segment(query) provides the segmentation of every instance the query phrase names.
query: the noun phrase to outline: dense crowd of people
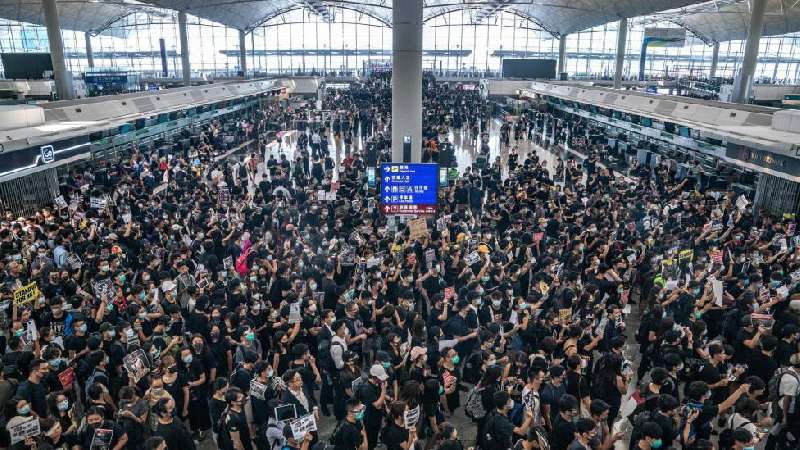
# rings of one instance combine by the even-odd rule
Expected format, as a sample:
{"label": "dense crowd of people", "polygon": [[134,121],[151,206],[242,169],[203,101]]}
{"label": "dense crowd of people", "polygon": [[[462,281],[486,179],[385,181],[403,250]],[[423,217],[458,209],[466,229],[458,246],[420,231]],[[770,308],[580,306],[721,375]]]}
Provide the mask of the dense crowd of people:
{"label": "dense crowd of people", "polygon": [[[209,444],[225,450],[308,450],[313,447],[343,450],[479,449],[484,450],[606,450],[627,441],[630,449],[787,449],[800,447],[800,367],[797,287],[800,252],[794,221],[761,214],[732,192],[698,192],[690,179],[676,180],[665,165],[621,177],[592,158],[581,164],[569,159],[552,173],[538,153],[512,149],[505,160],[463,170],[454,182],[440,189],[438,211],[422,232],[380,212],[378,187],[369,187],[365,154],[372,144],[384,155],[390,123],[389,78],[384,73],[348,90],[328,92],[325,109],[336,112],[322,120],[313,109],[275,106],[204,126],[194,145],[171,153],[145,147],[104,166],[72,171],[62,187],[62,201],[22,219],[7,210],[0,224],[0,337],[3,350],[0,391],[3,448],[157,449],[186,450]],[[431,161],[451,127],[478,138],[491,121],[477,94],[425,78],[426,147]],[[532,113],[502,127],[504,145],[520,145],[542,131],[546,113]],[[292,149],[258,146],[259,139],[274,122],[298,130]],[[222,158],[224,130],[232,125],[242,140],[255,140],[258,149],[245,157]],[[476,429],[474,441],[453,424],[464,415]],[[631,310],[641,313],[639,329],[625,329]],[[329,436],[319,435],[325,419],[337,422]]]}

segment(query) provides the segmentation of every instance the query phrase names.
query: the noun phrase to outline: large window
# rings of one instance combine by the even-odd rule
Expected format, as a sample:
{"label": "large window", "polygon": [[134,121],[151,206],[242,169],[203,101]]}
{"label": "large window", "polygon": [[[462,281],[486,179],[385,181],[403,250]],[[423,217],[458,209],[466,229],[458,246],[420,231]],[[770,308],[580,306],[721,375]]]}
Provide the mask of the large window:
{"label": "large window", "polygon": [[[248,33],[245,40],[248,71],[260,74],[287,74],[354,73],[372,68],[388,68],[391,63],[392,29],[379,19],[347,7],[329,7],[333,19],[330,23],[306,8],[297,7],[272,18]],[[479,21],[479,9],[465,8],[428,18],[423,27],[423,69],[445,74],[498,75],[505,58],[558,58],[559,40],[535,22],[505,10]],[[146,75],[159,75],[162,70],[159,39],[164,39],[169,76],[179,76],[181,69],[177,12],[157,9],[153,14],[137,13],[114,22],[103,34],[91,38],[95,67],[134,71]],[[188,30],[190,58],[193,74],[210,76],[236,74],[239,70],[239,30],[189,15]],[[566,38],[566,70],[573,78],[610,77],[614,74],[618,23],[612,23],[569,34]],[[685,45],[678,47],[649,47],[644,69],[646,77],[707,76],[711,68],[712,46],[688,33]],[[762,38],[755,78],[792,82],[800,82],[800,32],[783,36]],[[48,52],[49,48],[46,30],[41,26],[0,19],[0,52]],[[630,21],[623,74],[628,80],[638,77],[639,59],[645,27],[675,26],[650,18],[638,18]],[[68,68],[76,75],[88,69],[85,33],[64,30],[62,34]],[[744,50],[744,41],[721,42],[716,75],[731,78],[739,69]]]}

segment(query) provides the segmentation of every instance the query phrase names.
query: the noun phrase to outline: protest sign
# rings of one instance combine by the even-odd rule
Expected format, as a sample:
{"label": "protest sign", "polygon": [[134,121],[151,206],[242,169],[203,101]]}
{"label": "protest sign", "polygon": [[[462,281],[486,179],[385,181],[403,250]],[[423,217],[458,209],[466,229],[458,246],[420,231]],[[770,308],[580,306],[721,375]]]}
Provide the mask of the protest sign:
{"label": "protest sign", "polygon": [[265,400],[265,394],[267,387],[265,384],[261,383],[256,379],[252,379],[250,383],[250,387],[249,394],[253,397],[259,400]]}
{"label": "protest sign", "polygon": [[229,256],[223,259],[223,266],[225,270],[228,270],[232,268],[233,266],[233,257],[231,256]]}
{"label": "protest sign", "polygon": [[343,245],[341,250],[340,257],[342,266],[347,266],[347,267],[355,265],[355,250],[351,247],[347,245]]}
{"label": "protest sign", "polygon": [[366,264],[366,268],[369,269],[380,266],[381,262],[382,263],[383,259],[378,257],[371,257],[367,259]]}
{"label": "protest sign", "polygon": [[32,282],[18,289],[13,292],[13,299],[15,305],[20,306],[33,301],[37,299],[40,295],[37,284],[36,282]]}
{"label": "protest sign", "polygon": [[719,306],[719,307],[723,306],[723,284],[722,280],[711,279],[715,305]]}
{"label": "protest sign", "polygon": [[68,208],[69,205],[67,203],[63,196],[64,195],[58,195],[54,200],[54,202],[58,209],[63,209]]}
{"label": "protest sign", "polygon": [[425,251],[425,256],[427,265],[429,269],[432,269],[436,260],[436,255],[435,250],[431,248]]}
{"label": "protest sign", "polygon": [[36,416],[31,416],[18,421],[14,420],[21,416],[12,418],[6,426],[9,432],[12,445],[24,441],[26,438],[38,436],[40,433],[39,418]]}
{"label": "protest sign", "polygon": [[90,197],[90,207],[91,209],[95,209],[102,210],[106,208],[108,199],[105,197]]}
{"label": "protest sign", "polygon": [[572,315],[572,309],[570,308],[561,308],[563,309],[559,309],[559,317],[561,321],[561,325],[564,326],[570,319]]}
{"label": "protest sign", "polygon": [[289,305],[289,312],[288,323],[293,325],[301,322],[302,318],[300,304],[301,303],[297,302]]}
{"label": "protest sign", "polygon": [[722,264],[723,260],[723,252],[720,250],[714,250],[711,255],[711,261],[715,263]]}
{"label": "protest sign", "polygon": [[418,404],[415,408],[404,411],[404,423],[406,429],[411,429],[415,427],[419,419],[420,411],[420,407]]}
{"label": "protest sign", "polygon": [[308,414],[290,422],[291,430],[294,438],[297,442],[301,442],[304,438],[307,433],[317,431],[317,426],[315,418],[312,414]]}
{"label": "protest sign", "polygon": [[147,374],[150,370],[149,361],[145,352],[143,349],[139,349],[127,355],[123,358],[123,365],[128,375],[134,382],[138,382],[141,378]]}
{"label": "protest sign", "polygon": [[426,220],[423,218],[418,218],[409,221],[407,225],[408,225],[411,240],[421,239],[428,235],[427,224]]}
{"label": "protest sign", "polygon": [[58,378],[62,386],[63,390],[72,390],[73,382],[75,378],[74,370],[70,367],[58,374]]}
{"label": "protest sign", "polygon": [[95,282],[94,281],[92,285],[95,296],[99,298],[105,295],[110,295],[113,291],[113,283],[110,278],[106,278]]}
{"label": "protest sign", "polygon": [[740,195],[737,199],[736,201],[736,205],[738,209],[743,210],[746,208],[749,202],[748,201],[745,197],[744,195]]}
{"label": "protest sign", "polygon": [[692,249],[684,249],[686,250],[681,250],[678,255],[679,262],[680,261],[692,261],[694,256],[693,251]]}
{"label": "protest sign", "polygon": [[98,428],[94,430],[94,435],[91,442],[90,447],[91,450],[98,449],[105,450],[110,449],[113,441],[113,430],[111,429]]}
{"label": "protest sign", "polygon": [[80,257],[75,253],[70,253],[67,257],[67,263],[70,267],[71,268],[75,270],[80,268],[81,266],[82,268],[82,261]]}
{"label": "protest sign", "polygon": [[479,261],[480,258],[479,254],[476,249],[476,251],[473,251],[467,255],[464,259],[465,263],[469,266],[471,266],[475,264]]}

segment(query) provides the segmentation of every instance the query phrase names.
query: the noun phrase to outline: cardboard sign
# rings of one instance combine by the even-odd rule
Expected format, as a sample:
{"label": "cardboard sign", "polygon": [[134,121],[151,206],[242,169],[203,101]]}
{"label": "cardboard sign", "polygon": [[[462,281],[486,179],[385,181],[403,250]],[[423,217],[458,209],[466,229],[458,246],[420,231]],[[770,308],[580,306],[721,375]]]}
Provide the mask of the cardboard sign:
{"label": "cardboard sign", "polygon": [[291,430],[294,438],[297,442],[301,442],[303,440],[307,433],[317,431],[317,426],[316,421],[313,414],[308,414],[290,422]]}
{"label": "cardboard sign", "polygon": [[128,375],[134,382],[138,382],[143,377],[150,371],[149,359],[143,349],[139,349],[134,352],[127,355],[123,358],[123,365]]}
{"label": "cardboard sign", "polygon": [[265,394],[267,387],[265,384],[261,383],[254,378],[250,383],[250,387],[249,394],[253,397],[260,400],[265,400]]}
{"label": "cardboard sign", "polygon": [[419,419],[420,413],[420,407],[419,405],[414,408],[409,410],[404,411],[404,424],[406,429],[411,429],[415,427]]}
{"label": "cardboard sign", "polygon": [[106,208],[108,200],[106,197],[90,197],[90,207],[91,209],[95,209],[102,210]]}
{"label": "cardboard sign", "polygon": [[39,298],[40,294],[38,287],[36,282],[32,282],[18,289],[13,292],[13,300],[15,305],[20,306],[33,301]]}
{"label": "cardboard sign", "polygon": [[39,418],[36,416],[31,416],[19,422],[13,420],[7,426],[8,432],[9,430],[12,445],[25,440],[26,438],[38,436],[40,433]]}
{"label": "cardboard sign", "polygon": [[70,367],[58,374],[58,378],[64,390],[71,390],[72,388],[75,377],[74,370]]}
{"label": "cardboard sign", "polygon": [[408,222],[408,226],[411,240],[421,239],[428,235],[427,223],[425,219],[421,218],[417,218],[412,220]]}

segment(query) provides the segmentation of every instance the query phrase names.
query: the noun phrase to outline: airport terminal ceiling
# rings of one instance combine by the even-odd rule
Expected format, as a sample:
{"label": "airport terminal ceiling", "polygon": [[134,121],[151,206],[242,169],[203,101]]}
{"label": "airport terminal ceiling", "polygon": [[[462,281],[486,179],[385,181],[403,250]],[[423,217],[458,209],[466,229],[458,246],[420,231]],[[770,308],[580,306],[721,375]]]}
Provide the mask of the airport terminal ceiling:
{"label": "airport terminal ceiling", "polygon": [[[425,0],[425,20],[465,8],[475,10],[475,20],[479,21],[505,10],[528,19],[555,36],[572,33],[621,19],[654,14],[686,28],[706,41],[722,41],[745,38],[749,13],[748,1],[743,0],[721,0],[709,2],[690,0],[552,0],[542,1],[520,0]],[[109,25],[133,13],[142,11],[158,15],[161,8],[180,11],[233,28],[248,31],[294,8],[305,7],[317,13],[326,20],[336,21],[335,13],[329,8],[335,6],[347,8],[365,13],[390,26],[392,0],[338,1],[305,0],[142,0],[60,0],[61,28],[98,34],[119,31]],[[768,0],[764,34],[768,36],[790,33],[800,30],[800,9],[797,2],[788,2],[781,0]],[[45,24],[41,0],[0,0],[0,18],[36,24]]]}

